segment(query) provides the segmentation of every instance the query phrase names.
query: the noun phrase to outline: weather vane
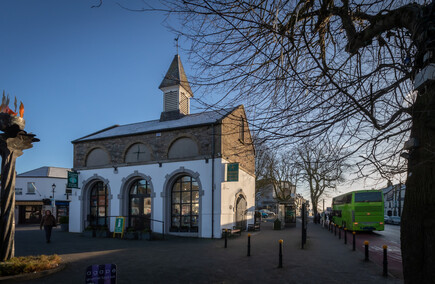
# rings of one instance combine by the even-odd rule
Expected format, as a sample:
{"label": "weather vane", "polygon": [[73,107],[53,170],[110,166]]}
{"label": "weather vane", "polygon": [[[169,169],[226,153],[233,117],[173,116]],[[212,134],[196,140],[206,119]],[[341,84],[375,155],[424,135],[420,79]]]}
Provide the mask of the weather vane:
{"label": "weather vane", "polygon": [[176,54],[178,54],[179,45],[178,42],[180,36],[179,35],[173,40],[175,41],[176,49]]}

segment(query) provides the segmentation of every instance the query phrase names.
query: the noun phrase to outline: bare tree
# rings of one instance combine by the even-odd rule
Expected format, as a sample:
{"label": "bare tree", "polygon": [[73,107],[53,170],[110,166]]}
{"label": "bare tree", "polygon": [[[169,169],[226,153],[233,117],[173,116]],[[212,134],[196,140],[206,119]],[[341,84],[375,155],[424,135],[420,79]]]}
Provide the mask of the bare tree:
{"label": "bare tree", "polygon": [[[296,139],[333,137],[359,157],[357,164],[363,177],[379,172],[402,173],[407,165],[407,190],[401,228],[402,252],[405,282],[431,282],[435,277],[435,224],[435,196],[433,188],[435,181],[435,86],[433,75],[429,70],[434,66],[434,5],[428,1],[374,0],[349,1],[315,0],[298,1],[280,0],[239,0],[231,1],[209,0],[164,1],[157,9],[179,17],[183,26],[174,30],[191,41],[191,57],[199,71],[196,80],[196,86],[204,89],[208,101],[219,104],[243,102],[251,115],[253,131],[262,131],[262,136],[278,144],[294,143]],[[406,150],[403,154],[403,144],[407,139]],[[144,11],[156,8],[144,7]]]}
{"label": "bare tree", "polygon": [[339,147],[334,146],[329,143],[322,143],[316,144],[310,143],[306,143],[298,149],[298,155],[300,159],[299,167],[302,169],[302,176],[304,181],[308,184],[312,206],[315,216],[318,212],[319,201],[329,192],[335,190],[339,182],[344,181],[343,175],[343,171],[346,167],[344,161],[342,151]]}
{"label": "bare tree", "polygon": [[256,188],[260,191],[259,194],[262,194],[261,190],[269,190],[271,186],[275,197],[274,198],[278,201],[290,201],[292,197],[291,193],[295,192],[297,182],[298,184],[301,169],[295,161],[292,152],[284,151],[280,152],[277,150],[264,150],[262,151],[257,151],[257,162],[256,166],[257,176]]}

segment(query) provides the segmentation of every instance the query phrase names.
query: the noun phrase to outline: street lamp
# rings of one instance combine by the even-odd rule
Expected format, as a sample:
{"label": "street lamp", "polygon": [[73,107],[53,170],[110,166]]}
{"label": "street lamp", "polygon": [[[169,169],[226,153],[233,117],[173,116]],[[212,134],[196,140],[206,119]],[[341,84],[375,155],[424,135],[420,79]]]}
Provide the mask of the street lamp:
{"label": "street lamp", "polygon": [[54,196],[56,185],[54,182],[52,185],[52,213],[54,216],[55,212],[55,198]]}

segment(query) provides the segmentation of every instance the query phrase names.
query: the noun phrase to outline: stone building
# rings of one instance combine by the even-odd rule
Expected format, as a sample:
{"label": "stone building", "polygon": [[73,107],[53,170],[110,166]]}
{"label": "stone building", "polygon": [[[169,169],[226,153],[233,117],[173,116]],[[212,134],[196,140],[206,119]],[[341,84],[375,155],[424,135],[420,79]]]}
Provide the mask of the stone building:
{"label": "stone building", "polygon": [[176,55],[159,87],[163,94],[163,110],[160,119],[124,125],[115,125],[72,141],[74,148],[74,170],[79,172],[79,190],[74,190],[70,208],[70,232],[80,232],[92,225],[107,227],[113,232],[115,216],[125,216],[126,226],[137,229],[150,228],[153,232],[186,236],[194,236],[208,238],[219,238],[223,228],[239,227],[245,229],[248,223],[252,223],[255,207],[255,172],[254,149],[243,106],[192,114],[190,112],[190,99],[193,95],[178,54]]}

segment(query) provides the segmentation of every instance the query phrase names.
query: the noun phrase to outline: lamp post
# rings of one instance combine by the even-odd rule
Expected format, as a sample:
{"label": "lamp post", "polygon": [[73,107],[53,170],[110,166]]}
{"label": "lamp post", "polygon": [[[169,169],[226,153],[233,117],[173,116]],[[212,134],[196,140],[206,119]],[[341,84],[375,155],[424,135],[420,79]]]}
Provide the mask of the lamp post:
{"label": "lamp post", "polygon": [[55,217],[56,216],[55,211],[55,198],[54,196],[56,185],[54,182],[52,185],[52,213]]}

